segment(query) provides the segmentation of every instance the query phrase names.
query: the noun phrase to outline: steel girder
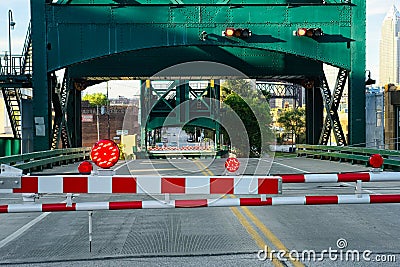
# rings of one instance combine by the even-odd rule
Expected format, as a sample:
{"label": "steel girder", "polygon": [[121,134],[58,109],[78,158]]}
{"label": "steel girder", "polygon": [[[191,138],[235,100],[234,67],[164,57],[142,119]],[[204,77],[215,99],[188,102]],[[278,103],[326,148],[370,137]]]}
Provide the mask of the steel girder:
{"label": "steel girder", "polygon": [[[199,117],[206,117],[212,120],[216,120],[218,116],[219,110],[213,100],[219,101],[220,96],[219,91],[219,85],[213,82],[213,86],[209,82],[207,86],[193,88],[187,80],[181,81],[177,80],[172,82],[161,87],[152,81],[148,80],[140,93],[142,93],[141,101],[143,117],[142,125],[146,125],[146,129],[155,129],[164,126],[178,126],[184,124],[197,124],[191,120],[195,120]],[[203,126],[211,129],[215,129],[215,123],[203,124],[197,126]],[[169,115],[168,125],[164,125],[165,121]]]}
{"label": "steel girder", "polygon": [[320,88],[323,99],[326,112],[326,116],[325,120],[319,141],[319,145],[327,145],[329,140],[332,128],[338,146],[346,146],[347,144],[342,128],[337,111],[339,107],[340,102],[347,79],[349,73],[348,70],[343,69],[339,69],[334,90],[333,91],[333,97],[332,95],[327,82],[325,75],[321,76],[321,84]]}
{"label": "steel girder", "polygon": [[257,81],[256,85],[259,90],[268,98],[274,99],[273,98],[293,99],[295,107],[302,107],[302,92],[304,88],[301,86],[296,84],[279,82],[263,82]]}
{"label": "steel girder", "polygon": [[52,98],[54,113],[54,121],[52,133],[52,142],[51,149],[58,149],[58,144],[61,137],[62,144],[62,148],[67,148],[71,147],[71,139],[70,134],[68,128],[66,124],[66,115],[68,106],[67,106],[70,93],[70,90],[72,90],[72,86],[68,74],[68,69],[66,69],[64,75],[59,94],[55,92],[57,81],[54,73],[53,76],[53,81],[54,85],[52,87]]}
{"label": "steel girder", "polygon": [[[41,1],[31,0],[33,59],[33,82],[34,90],[33,117],[43,119],[45,124],[44,135],[34,135],[34,151],[48,149],[51,143],[51,92],[47,79],[48,73],[66,67],[71,67],[71,78],[109,79],[113,77],[147,79],[162,69],[184,62],[210,60],[236,68],[251,78],[265,78],[284,76],[300,76],[311,79],[320,75],[319,63],[325,63],[349,70],[349,144],[365,142],[364,82],[365,62],[365,0],[339,1],[294,0],[234,1],[217,3],[213,1],[193,1],[189,3],[172,4],[168,1],[126,1],[119,3],[112,1],[66,1]],[[252,29],[253,34],[251,38],[245,39],[224,37],[221,33],[226,27],[240,27]],[[325,34],[317,39],[294,36],[293,31],[300,27],[321,27]],[[216,78],[220,74],[215,69],[206,74]],[[204,31],[208,33],[205,40],[198,37]],[[307,99],[314,95],[307,90]],[[317,124],[309,127],[319,128]],[[232,8],[235,2],[239,5]]]}

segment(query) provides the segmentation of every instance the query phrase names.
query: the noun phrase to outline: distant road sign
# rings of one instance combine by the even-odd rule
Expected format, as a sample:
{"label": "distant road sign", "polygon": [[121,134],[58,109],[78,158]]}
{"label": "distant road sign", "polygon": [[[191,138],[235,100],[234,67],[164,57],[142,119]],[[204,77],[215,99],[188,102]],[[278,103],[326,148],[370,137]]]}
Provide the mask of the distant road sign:
{"label": "distant road sign", "polygon": [[116,135],[128,135],[128,130],[116,130]]}
{"label": "distant road sign", "polygon": [[93,122],[93,114],[82,114],[82,122]]}

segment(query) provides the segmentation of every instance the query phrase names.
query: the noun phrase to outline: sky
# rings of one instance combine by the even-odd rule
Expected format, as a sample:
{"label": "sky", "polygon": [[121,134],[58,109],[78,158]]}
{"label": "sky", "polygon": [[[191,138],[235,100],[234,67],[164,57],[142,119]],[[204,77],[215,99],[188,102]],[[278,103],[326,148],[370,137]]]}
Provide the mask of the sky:
{"label": "sky", "polygon": [[[23,46],[29,21],[30,15],[29,4],[31,0],[0,0],[0,55],[4,55],[5,51],[8,51],[8,10],[13,10],[13,18],[16,23],[15,28],[12,32],[12,50],[13,52],[21,53]],[[372,78],[378,80],[379,80],[379,46],[381,27],[382,22],[386,14],[392,5],[395,4],[400,10],[400,0],[366,0],[367,4],[367,55],[366,53],[367,62],[366,69],[371,71]],[[109,93],[111,98],[116,98],[119,96],[130,96],[138,93],[138,83],[134,81],[116,81],[109,83]],[[106,92],[106,87],[105,82],[96,86],[93,86],[90,91],[86,90],[85,92]]]}

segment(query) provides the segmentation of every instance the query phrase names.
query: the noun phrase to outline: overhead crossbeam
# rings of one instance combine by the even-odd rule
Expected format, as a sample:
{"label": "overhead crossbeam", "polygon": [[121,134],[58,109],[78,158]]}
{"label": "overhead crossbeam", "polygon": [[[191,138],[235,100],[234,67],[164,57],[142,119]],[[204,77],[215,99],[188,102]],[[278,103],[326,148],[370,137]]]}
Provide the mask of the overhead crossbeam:
{"label": "overhead crossbeam", "polygon": [[302,105],[302,92],[303,88],[302,86],[290,83],[274,82],[263,82],[257,81],[256,85],[257,87],[263,94],[267,99],[273,99],[277,98],[284,99],[293,99],[295,107],[301,107]]}
{"label": "overhead crossbeam", "polygon": [[326,112],[326,116],[319,142],[320,145],[327,145],[329,140],[332,128],[338,146],[346,146],[347,144],[339,118],[337,111],[339,107],[340,102],[349,72],[344,69],[339,69],[334,90],[332,95],[327,82],[325,75],[321,76],[321,86],[320,88]]}

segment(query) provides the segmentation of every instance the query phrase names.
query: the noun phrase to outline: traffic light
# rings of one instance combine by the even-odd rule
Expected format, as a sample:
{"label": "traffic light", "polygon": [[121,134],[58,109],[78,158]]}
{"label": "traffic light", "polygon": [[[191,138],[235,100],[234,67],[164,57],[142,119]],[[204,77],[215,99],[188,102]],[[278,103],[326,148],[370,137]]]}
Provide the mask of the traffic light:
{"label": "traffic light", "polygon": [[298,28],[294,33],[295,36],[303,36],[313,38],[317,38],[323,35],[323,32],[321,28]]}
{"label": "traffic light", "polygon": [[252,34],[252,32],[247,28],[234,28],[228,27],[230,28],[225,28],[227,29],[223,32],[223,36],[232,37],[243,38],[247,38],[251,36]]}

